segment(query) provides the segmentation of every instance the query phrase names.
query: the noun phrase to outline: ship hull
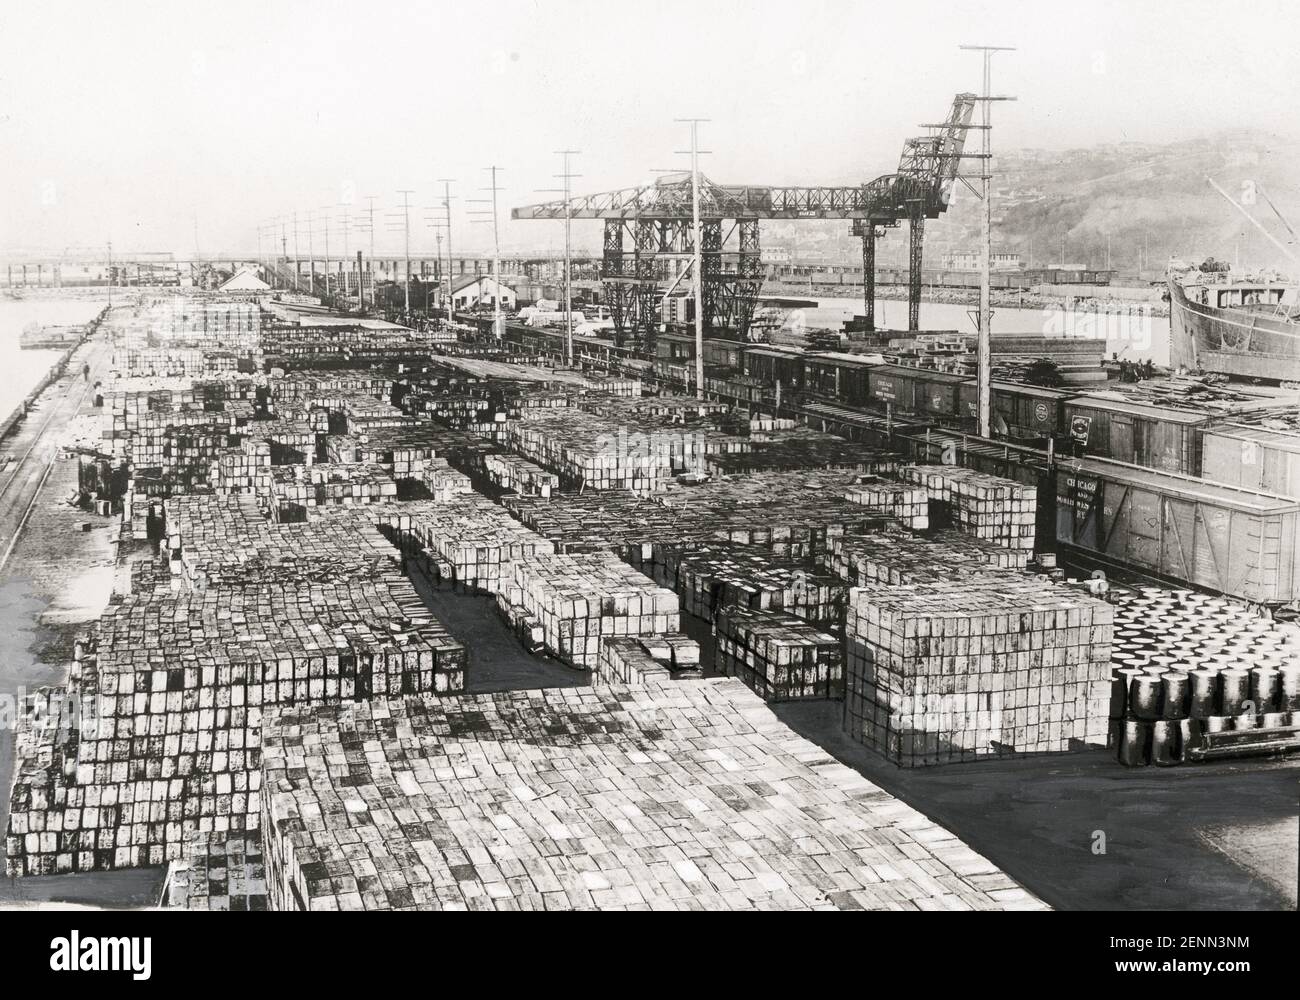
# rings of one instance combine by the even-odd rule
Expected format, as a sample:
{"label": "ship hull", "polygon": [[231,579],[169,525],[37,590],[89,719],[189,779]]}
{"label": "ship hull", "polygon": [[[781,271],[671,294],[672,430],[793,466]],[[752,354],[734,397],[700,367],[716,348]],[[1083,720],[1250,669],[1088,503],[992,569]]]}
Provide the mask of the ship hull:
{"label": "ship hull", "polygon": [[1220,308],[1191,301],[1178,281],[1169,281],[1170,302],[1170,365],[1219,373],[1239,378],[1255,378],[1273,381],[1300,381],[1300,324],[1242,309]]}

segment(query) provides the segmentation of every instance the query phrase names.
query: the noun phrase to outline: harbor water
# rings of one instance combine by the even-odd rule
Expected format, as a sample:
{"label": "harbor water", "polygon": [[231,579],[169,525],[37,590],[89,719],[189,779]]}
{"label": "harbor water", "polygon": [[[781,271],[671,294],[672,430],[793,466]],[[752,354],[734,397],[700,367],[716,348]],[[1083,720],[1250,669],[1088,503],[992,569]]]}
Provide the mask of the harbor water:
{"label": "harbor water", "polygon": [[52,366],[59,361],[62,352],[55,350],[22,350],[19,343],[22,331],[33,323],[43,326],[64,326],[90,322],[104,307],[107,301],[95,298],[34,298],[0,299],[0,370],[4,373],[0,381],[0,418],[7,417],[39,383]]}

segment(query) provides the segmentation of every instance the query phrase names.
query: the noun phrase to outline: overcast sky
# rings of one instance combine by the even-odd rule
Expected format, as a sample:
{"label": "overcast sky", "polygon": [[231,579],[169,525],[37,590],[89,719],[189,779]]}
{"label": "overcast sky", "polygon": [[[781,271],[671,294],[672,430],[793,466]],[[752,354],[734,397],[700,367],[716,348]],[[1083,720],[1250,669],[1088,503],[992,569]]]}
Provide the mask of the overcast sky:
{"label": "overcast sky", "polygon": [[[331,210],[331,250],[338,254],[340,202],[351,197],[356,213],[376,194],[378,250],[400,248],[400,234],[388,230],[401,187],[413,189],[413,244],[432,250],[427,208],[435,204],[434,178],[455,177],[453,224],[456,248],[489,247],[491,227],[468,222],[466,198],[488,197],[486,165],[501,165],[501,210],[553,197],[536,189],[558,186],[559,148],[577,148],[575,191],[596,191],[648,181],[654,169],[686,165],[687,131],[674,117],[702,115],[703,171],[723,183],[858,183],[893,167],[904,138],[943,115],[956,91],[980,89],[980,57],[957,49],[962,42],[1018,46],[995,57],[994,90],[1019,99],[995,108],[995,147],[1066,147],[1124,140],[1167,141],[1238,125],[1294,134],[1300,82],[1294,49],[1300,34],[1300,5],[1293,0],[943,3],[668,0],[556,0],[483,4],[317,2],[8,2],[0,15],[0,247],[100,247],[189,251],[211,252],[255,249],[258,223],[298,210],[302,253],[306,254],[307,211]],[[504,223],[503,244],[560,242],[560,223]],[[315,251],[322,253],[324,224],[316,222]]]}

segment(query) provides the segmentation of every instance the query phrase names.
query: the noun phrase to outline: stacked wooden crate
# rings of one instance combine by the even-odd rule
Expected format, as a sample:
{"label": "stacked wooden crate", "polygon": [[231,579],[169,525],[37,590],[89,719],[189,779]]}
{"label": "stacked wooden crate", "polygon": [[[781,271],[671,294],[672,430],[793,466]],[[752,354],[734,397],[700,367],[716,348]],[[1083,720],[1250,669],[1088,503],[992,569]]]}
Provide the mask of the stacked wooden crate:
{"label": "stacked wooden crate", "polygon": [[330,371],[301,371],[289,373],[273,380],[271,384],[271,400],[284,403],[309,401],[318,397],[341,393],[365,395],[377,399],[389,399],[392,390],[393,376],[368,371],[343,369]]}
{"label": "stacked wooden crate", "polygon": [[114,370],[129,377],[141,377],[184,376],[198,378],[222,372],[238,371],[238,358],[233,354],[220,354],[195,348],[123,348],[114,351],[111,362]]}
{"label": "stacked wooden crate", "polygon": [[753,435],[746,439],[748,447],[710,456],[706,464],[708,472],[719,475],[735,475],[760,472],[777,472],[797,470],[837,470],[873,473],[890,471],[896,465],[896,456],[882,449],[826,435],[801,434],[793,437],[777,436],[775,440],[764,441]]}
{"label": "stacked wooden crate", "polygon": [[512,563],[522,558],[554,553],[551,543],[514,520],[500,507],[475,494],[469,494],[451,503],[424,500],[378,506],[363,516],[380,525],[399,546],[408,560],[412,561],[436,583],[444,583],[469,591],[497,593],[513,578]]}
{"label": "stacked wooden crate", "polygon": [[804,699],[840,698],[844,692],[843,644],[839,638],[815,627],[802,618],[778,610],[760,610],[728,604],[717,615],[717,648],[715,665],[719,672],[738,677],[766,701],[777,702]]}
{"label": "stacked wooden crate", "polygon": [[652,562],[652,546],[655,541],[710,540],[762,546],[778,556],[807,561],[828,548],[830,540],[841,535],[871,530],[886,519],[866,508],[819,489],[789,486],[777,488],[770,482],[747,484],[739,480],[655,494],[653,499],[624,491],[601,491],[579,494],[559,494],[547,500],[524,497],[506,497],[502,503],[527,525],[555,542],[559,550],[576,551],[607,549],[618,553],[635,566]]}
{"label": "stacked wooden crate", "polygon": [[453,502],[459,497],[474,493],[470,478],[458,470],[450,467],[442,460],[436,459],[429,462],[422,472],[420,481],[431,498],[443,502]]}
{"label": "stacked wooden crate", "polygon": [[855,477],[842,494],[848,500],[885,512],[911,530],[922,531],[928,529],[929,497],[924,488],[874,476]]}
{"label": "stacked wooden crate", "polygon": [[[949,833],[792,731],[736,679],[721,678],[687,683],[655,680],[641,686],[530,690],[444,699],[414,698],[333,708],[285,710],[266,724],[263,804],[264,854],[271,909],[352,911],[438,909],[507,910],[608,909],[968,909],[1043,908],[1043,904]],[[414,802],[446,803],[455,820],[392,821],[419,813]],[[611,819],[611,803],[636,803],[632,819]]]}
{"label": "stacked wooden crate", "polygon": [[525,459],[504,453],[482,454],[482,473],[490,481],[502,489],[525,495],[548,498],[559,489],[558,476]]}
{"label": "stacked wooden crate", "polygon": [[240,428],[247,440],[268,443],[272,465],[313,465],[317,452],[317,432],[309,422],[301,420],[271,419],[254,421]]}
{"label": "stacked wooden crate", "polygon": [[559,552],[574,552],[604,549],[623,555],[634,563],[648,561],[650,546],[656,540],[683,537],[684,523],[677,513],[631,492],[613,490],[581,494],[557,494],[548,499],[536,497],[514,496],[503,498],[503,506],[523,523],[552,542]]}
{"label": "stacked wooden crate", "polygon": [[348,506],[374,503],[397,497],[397,484],[382,466],[375,465],[318,463],[310,466],[302,465],[276,466],[271,469],[271,502],[279,520],[301,520],[307,508],[328,505]]}
{"label": "stacked wooden crate", "polygon": [[435,342],[428,333],[404,328],[377,328],[365,326],[326,325],[322,326],[264,325],[260,332],[261,349],[268,363],[280,367],[308,368],[313,367],[327,368],[343,367],[350,370],[373,363],[395,364],[400,362],[418,365],[429,360]]}
{"label": "stacked wooden crate", "polygon": [[1105,745],[1112,633],[1111,607],[1078,591],[1026,573],[992,572],[902,584],[874,584],[852,591],[846,626],[847,656],[844,722],[849,735],[905,767],[1003,755],[1063,751],[1087,744]]}
{"label": "stacked wooden crate", "polygon": [[607,636],[602,640],[600,660],[593,672],[592,684],[606,684],[643,685],[652,681],[697,679],[702,676],[699,645],[686,635],[671,635],[659,636]]}
{"label": "stacked wooden crate", "polygon": [[23,735],[7,847],[11,874],[43,874],[159,864],[181,855],[194,834],[255,829],[258,824],[262,715],[274,706],[334,704],[379,697],[460,691],[464,686],[465,650],[428,612],[418,594],[394,564],[392,549],[372,526],[354,523],[277,526],[258,520],[253,497],[187,497],[168,502],[169,542],[190,586],[165,591],[150,575],[132,576],[132,592],[111,603],[78,644],[66,696],[83,709],[75,731],[41,721]]}
{"label": "stacked wooden crate", "polygon": [[625,489],[641,493],[652,492],[673,476],[671,452],[662,443],[658,428],[632,430],[611,420],[568,410],[529,410],[506,427],[506,442],[510,449],[557,473],[563,486],[595,490]]}
{"label": "stacked wooden crate", "polygon": [[963,577],[990,571],[1017,568],[1014,551],[955,532],[940,532],[928,539],[888,531],[849,535],[834,539],[829,550],[821,555],[821,565],[854,587],[876,583],[905,584]]}
{"label": "stacked wooden crate", "polygon": [[405,424],[401,426],[378,428],[361,433],[342,435],[331,435],[325,443],[330,462],[345,463],[365,463],[385,466],[396,480],[420,480],[424,471],[437,455],[436,444],[440,430],[429,424]]}
{"label": "stacked wooden crate", "polygon": [[265,911],[268,907],[261,839],[258,833],[251,832],[197,834],[190,838],[181,856],[170,863],[160,898],[160,906],[170,909],[216,912],[240,912]]}
{"label": "stacked wooden crate", "polygon": [[678,595],[660,587],[609,552],[569,554],[536,554],[513,561],[513,579],[504,589],[505,599],[541,624],[547,651],[573,667],[592,669],[599,664],[601,638],[612,635],[662,635],[679,631],[680,621]]}
{"label": "stacked wooden crate", "polygon": [[925,487],[932,502],[944,504],[955,528],[979,538],[995,542],[1007,548],[1020,549],[1033,553],[1037,512],[1036,488],[1011,480],[951,465],[909,466],[902,473],[904,480]]}
{"label": "stacked wooden crate", "polygon": [[224,450],[215,460],[210,478],[211,485],[217,493],[268,492],[271,484],[271,443],[265,440],[245,439],[239,447]]}
{"label": "stacked wooden crate", "polygon": [[678,594],[684,612],[711,621],[728,605],[756,609],[780,609],[825,627],[836,627],[841,620],[847,589],[839,579],[816,571],[802,562],[776,556],[770,549],[731,543],[676,543],[654,543],[652,575],[657,582]]}

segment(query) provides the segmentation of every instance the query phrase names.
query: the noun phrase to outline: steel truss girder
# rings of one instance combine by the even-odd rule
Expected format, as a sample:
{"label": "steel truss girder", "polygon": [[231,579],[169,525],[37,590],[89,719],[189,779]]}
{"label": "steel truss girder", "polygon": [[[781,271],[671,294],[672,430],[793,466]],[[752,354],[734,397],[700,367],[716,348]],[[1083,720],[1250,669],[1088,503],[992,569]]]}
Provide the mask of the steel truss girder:
{"label": "steel truss girder", "polygon": [[[675,276],[669,271],[669,263],[693,255],[693,228],[689,220],[648,219],[606,220],[601,275],[613,319],[617,344],[630,343],[637,349],[652,350],[659,323],[659,298],[663,285]],[[723,232],[724,220],[715,219],[702,222],[701,269],[704,326],[710,330],[731,329],[743,337],[747,335],[763,279],[759,225],[756,219],[737,220],[725,238]],[[732,232],[740,234],[735,272],[724,269],[724,245]],[[629,233],[633,248],[629,255],[624,246]]]}
{"label": "steel truss girder", "polygon": [[922,283],[922,270],[925,215],[922,204],[918,200],[914,205],[909,220],[908,331],[916,331],[920,329],[919,323]]}

